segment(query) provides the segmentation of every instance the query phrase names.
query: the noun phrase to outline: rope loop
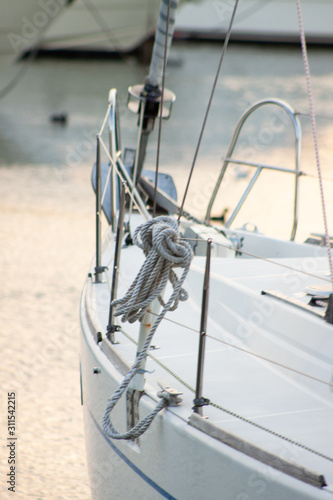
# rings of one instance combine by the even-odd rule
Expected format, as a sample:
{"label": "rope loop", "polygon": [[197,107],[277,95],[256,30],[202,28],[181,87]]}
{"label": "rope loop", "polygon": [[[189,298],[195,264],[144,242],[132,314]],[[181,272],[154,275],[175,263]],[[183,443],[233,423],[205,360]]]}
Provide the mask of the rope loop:
{"label": "rope loop", "polygon": [[[124,433],[118,432],[112,424],[111,415],[113,409],[128,387],[131,381],[138,372],[141,362],[146,357],[152,339],[167,311],[176,309],[180,300],[186,300],[188,296],[182,285],[188,273],[193,256],[193,252],[188,242],[180,241],[177,222],[172,217],[160,216],[148,221],[137,228],[133,236],[134,241],[145,253],[146,259],[139,272],[123,299],[113,300],[112,305],[116,307],[115,315],[123,315],[122,320],[132,322],[142,319],[150,304],[155,298],[159,298],[163,308],[152,327],[141,350],[138,354],[132,367],[117,390],[109,400],[105,412],[103,420],[103,428],[106,435],[113,439],[135,439],[146,431],[158,413],[170,403],[164,396],[153,411],[145,417],[131,429]],[[166,304],[162,300],[161,295],[169,278],[172,285],[173,290]],[[172,267],[180,267],[184,269],[179,280]]]}
{"label": "rope loop", "polygon": [[[177,276],[173,269],[177,267],[185,269],[189,269],[193,255],[192,249],[188,242],[181,241],[176,220],[167,216],[159,216],[144,223],[135,229],[133,236],[134,243],[143,250],[146,259],[134,281],[125,296],[112,302],[115,316],[122,316],[121,321],[133,323],[138,320],[142,321],[143,317],[152,301],[157,298],[164,307],[165,305],[161,295],[169,279],[174,291],[179,281]],[[168,310],[173,311],[178,307],[178,302],[187,300],[189,294],[180,286]]]}

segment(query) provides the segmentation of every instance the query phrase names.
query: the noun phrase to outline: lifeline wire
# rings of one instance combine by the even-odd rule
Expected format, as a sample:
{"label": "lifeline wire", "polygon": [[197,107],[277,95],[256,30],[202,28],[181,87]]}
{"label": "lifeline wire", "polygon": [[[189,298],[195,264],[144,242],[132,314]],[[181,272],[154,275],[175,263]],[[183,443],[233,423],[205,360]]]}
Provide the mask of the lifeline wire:
{"label": "lifeline wire", "polygon": [[[115,37],[113,32],[106,22],[104,17],[101,12],[100,8],[92,2],[85,0],[83,0],[84,5],[87,10],[100,29],[102,36],[106,38],[110,44],[110,48],[114,51],[124,59],[123,53],[120,48],[119,41],[117,41],[117,37]],[[127,26],[121,26],[117,26],[120,32],[120,28],[125,29]],[[97,31],[90,34],[93,35],[98,32]]]}
{"label": "lifeline wire", "polygon": [[333,458],[304,445],[296,441],[268,428],[261,425],[234,412],[220,406],[220,405],[210,402],[208,404],[213,407],[234,417],[244,422],[253,426],[270,434],[289,443],[298,447],[327,460],[333,463]]}
{"label": "lifeline wire", "polygon": [[[151,413],[146,416],[131,429],[124,433],[119,433],[113,425],[110,416],[113,409],[139,370],[142,361],[147,355],[150,343],[159,325],[167,312],[177,306],[179,300],[186,300],[187,295],[182,288],[183,283],[188,273],[193,255],[191,247],[188,243],[180,241],[176,221],[170,217],[158,217],[148,221],[137,228],[134,234],[134,241],[143,250],[147,257],[141,269],[124,298],[116,300],[112,304],[116,307],[115,316],[123,314],[122,321],[132,322],[138,319],[142,319],[143,314],[148,310],[149,305],[163,290],[167,280],[170,279],[173,286],[173,291],[151,329],[142,348],[130,370],[117,390],[109,400],[103,419],[103,428],[105,433],[109,438],[118,439],[135,439],[144,433],[160,410],[169,405],[166,397],[162,395],[162,399]],[[178,281],[172,267],[180,267],[184,269],[182,275]],[[153,275],[151,268],[155,268],[160,277]]]}
{"label": "lifeline wire", "polygon": [[[323,454],[296,441],[251,420],[239,414],[210,401],[208,405],[233,417],[257,428],[289,443],[293,445],[303,449],[311,453],[321,457],[329,461],[333,462],[333,458],[327,455]],[[150,353],[147,355],[156,362],[160,366],[164,369],[178,381],[187,388],[193,393],[195,393],[195,389],[193,387],[171,370],[163,363],[157,358]],[[122,333],[131,341],[135,344],[138,344],[135,340],[122,329],[121,328]],[[247,353],[252,354],[248,350]]]}
{"label": "lifeline wire", "polygon": [[299,25],[303,60],[306,78],[308,99],[310,111],[312,131],[314,143],[316,162],[321,197],[322,211],[325,233],[325,240],[328,256],[332,286],[333,286],[333,263],[330,243],[329,238],[328,227],[325,203],[323,186],[321,169],[318,144],[316,121],[313,99],[309,65],[308,58],[302,14],[300,0],[296,0],[297,10]]}
{"label": "lifeline wire", "polygon": [[236,0],[234,6],[228,30],[226,34],[219,63],[210,97],[207,108],[200,134],[193,160],[190,172],[182,202],[179,212],[178,220],[178,224],[182,215],[185,201],[188,191],[193,172],[198,154],[202,139],[208,116],[211,106],[217,83],[219,75],[223,60],[228,44],[233,24],[239,1],[240,0]]}

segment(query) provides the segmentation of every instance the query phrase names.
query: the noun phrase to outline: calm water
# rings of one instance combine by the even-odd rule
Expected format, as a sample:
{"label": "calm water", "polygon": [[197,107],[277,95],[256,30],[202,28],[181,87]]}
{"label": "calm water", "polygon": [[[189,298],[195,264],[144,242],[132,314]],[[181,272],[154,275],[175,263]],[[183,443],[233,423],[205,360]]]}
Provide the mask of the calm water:
{"label": "calm water", "polygon": [[[123,146],[135,147],[135,119],[126,109],[126,90],[129,85],[141,83],[147,71],[134,57],[118,60],[65,60],[39,59],[34,62],[18,86],[0,102],[0,171],[1,307],[0,311],[1,393],[0,400],[1,498],[7,498],[7,486],[4,479],[8,471],[6,442],[7,436],[7,392],[17,391],[17,499],[89,499],[79,388],[79,326],[78,313],[80,293],[94,249],[94,200],[90,185],[90,172],[94,157],[94,139],[103,119],[109,88],[118,87],[119,93]],[[302,113],[308,110],[302,62],[298,49],[281,47],[233,45],[228,52],[203,141],[186,208],[196,215],[203,214],[220,165],[238,118],[249,104],[266,97],[278,97],[286,100]],[[173,47],[166,85],[178,95],[171,119],[163,124],[163,143],[161,151],[161,169],[173,175],[180,198],[191,163],[219,56],[219,45],[190,45],[178,44]],[[333,50],[313,49],[309,53],[324,178],[333,179],[331,168],[333,125]],[[279,164],[293,165],[293,155],[287,122],[275,115],[249,124],[248,135],[240,140],[239,154],[243,157]],[[290,214],[284,215],[284,204],[291,205],[292,185],[289,179],[277,179],[267,176],[249,204],[241,223],[248,220],[258,223],[259,229],[287,236],[290,226]],[[312,231],[322,230],[317,183],[310,177],[302,182],[301,201],[300,240]],[[230,174],[226,190],[214,209],[217,214],[234,203],[248,173],[242,166]],[[312,175],[315,168],[308,117],[300,117],[304,127],[303,170]],[[68,124],[64,126],[50,122],[50,114],[68,112]],[[332,183],[330,179],[324,187],[330,216],[333,208]],[[155,145],[147,153],[148,164],[152,169],[155,161]],[[276,145],[282,140],[286,146],[281,151]]]}

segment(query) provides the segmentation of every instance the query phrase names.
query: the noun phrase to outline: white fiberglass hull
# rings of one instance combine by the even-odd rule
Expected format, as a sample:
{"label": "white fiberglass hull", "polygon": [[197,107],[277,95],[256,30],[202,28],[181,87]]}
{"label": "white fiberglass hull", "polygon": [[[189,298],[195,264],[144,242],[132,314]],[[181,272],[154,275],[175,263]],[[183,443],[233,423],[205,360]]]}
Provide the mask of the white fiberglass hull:
{"label": "white fiberglass hull", "polygon": [[24,53],[30,50],[35,46],[42,34],[61,12],[64,6],[68,3],[67,0],[2,0],[0,3],[1,14],[0,19],[0,70],[1,72],[12,64]]}
{"label": "white fiberglass hull", "polygon": [[48,50],[56,50],[108,52],[126,52],[135,49],[150,37],[155,32],[159,8],[159,2],[152,0],[76,0],[70,8],[55,22],[46,35],[41,48]]}
{"label": "white fiberglass hull", "polygon": [[[239,4],[232,31],[231,40],[278,42],[298,42],[300,38],[296,4],[296,0],[242,0]],[[199,0],[193,3],[187,2],[179,12],[175,31],[181,36],[214,39],[223,38],[228,27],[234,2]],[[307,42],[318,43],[333,43],[333,31],[332,27],[333,11],[333,3],[329,0],[301,0],[301,6]]]}
{"label": "white fiberglass hull", "polygon": [[[331,456],[333,439],[331,422],[333,416],[332,393],[327,385],[315,382],[315,378],[329,382],[331,377],[332,327],[322,319],[291,304],[278,301],[262,295],[259,288],[282,285],[287,289],[291,281],[302,289],[312,280],[303,276],[297,281],[293,272],[274,270],[274,265],[265,270],[266,263],[255,263],[250,259],[221,258],[212,258],[210,317],[207,330],[212,337],[231,343],[233,338],[237,345],[293,368],[292,372],[277,367],[210,339],[206,351],[204,395],[219,405],[229,408],[232,414],[208,406],[203,409],[209,420],[195,417],[200,421],[212,423],[216,437],[193,426],[193,393],[190,388],[195,385],[198,335],[185,331],[174,323],[162,322],[153,341],[156,346],[153,352],[160,364],[148,358],[146,382],[139,406],[140,419],[157,405],[158,381],[163,381],[183,392],[183,401],[178,407],[162,410],[138,442],[107,439],[102,428],[102,422],[108,398],[115,392],[135,357],[135,346],[122,332],[116,333],[117,344],[111,344],[104,335],[108,318],[109,286],[107,282],[95,284],[89,276],[82,296],[81,309],[82,344],[81,349],[82,385],[88,464],[93,500],[139,498],[152,500],[162,498],[182,500],[264,498],[268,500],[324,499],[333,496],[333,463],[322,456]],[[199,320],[204,258],[195,256],[185,287],[190,293],[190,299],[167,317],[195,329]],[[285,247],[290,253],[291,261],[283,259],[285,264],[297,266],[297,260],[292,261],[299,251],[307,261],[314,259],[318,266],[317,274],[326,273],[326,261],[310,255],[317,252],[308,245],[300,246],[286,242]],[[124,272],[128,281],[143,259],[136,246],[123,249]],[[115,427],[122,431],[126,430],[127,415],[126,402],[121,400],[113,411],[112,417]],[[216,438],[221,429],[236,436],[241,444],[239,450]],[[327,483],[325,487],[309,484],[306,478],[313,474],[318,479],[323,475]],[[273,430],[273,435],[236,417],[233,412],[261,426]],[[138,326],[125,324],[122,328],[134,339]],[[108,249],[103,262],[113,268]],[[313,379],[305,379],[297,371],[309,373]],[[271,243],[262,238],[261,249]],[[102,332],[102,340],[96,343],[98,332]],[[246,443],[251,443],[249,455]]]}

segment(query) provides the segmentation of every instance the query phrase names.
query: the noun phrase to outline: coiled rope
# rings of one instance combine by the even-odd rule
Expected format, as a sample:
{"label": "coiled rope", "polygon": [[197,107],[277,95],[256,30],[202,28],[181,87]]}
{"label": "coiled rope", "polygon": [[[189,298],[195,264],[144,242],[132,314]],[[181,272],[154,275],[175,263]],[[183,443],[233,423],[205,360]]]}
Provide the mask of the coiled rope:
{"label": "coiled rope", "polygon": [[[182,287],[189,270],[193,255],[192,249],[188,242],[180,240],[177,221],[171,217],[161,216],[150,220],[139,226],[133,234],[134,243],[145,252],[146,259],[139,272],[125,296],[112,302],[116,316],[122,315],[122,322],[128,321],[132,323],[137,320],[141,321],[153,300],[158,299],[163,306],[162,310],[152,327],[141,350],[137,355],[135,362],[118,389],[109,400],[103,420],[103,428],[106,435],[113,439],[136,439],[146,431],[159,411],[168,405],[168,400],[164,396],[152,412],[145,417],[131,429],[124,433],[119,433],[112,424],[110,416],[112,411],[134,377],[138,372],[142,361],[146,356],[152,339],[160,323],[167,312],[177,308],[179,301],[184,301],[188,298],[188,294]],[[161,295],[169,279],[174,290],[165,304]],[[184,269],[179,280],[172,268],[179,267]]]}

